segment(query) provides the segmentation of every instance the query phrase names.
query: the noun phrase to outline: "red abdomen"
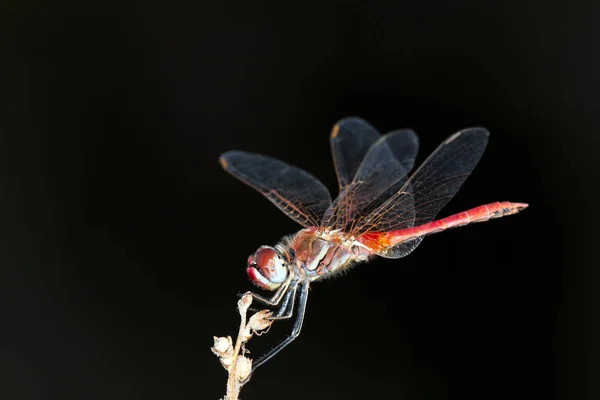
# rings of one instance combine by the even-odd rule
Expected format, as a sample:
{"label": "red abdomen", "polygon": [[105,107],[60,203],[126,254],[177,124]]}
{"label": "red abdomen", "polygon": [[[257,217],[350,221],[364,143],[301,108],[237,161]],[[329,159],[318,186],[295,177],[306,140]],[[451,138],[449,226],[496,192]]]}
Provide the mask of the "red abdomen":
{"label": "red abdomen", "polygon": [[413,227],[387,232],[372,232],[364,234],[358,240],[375,252],[420,237],[473,223],[484,222],[492,219],[515,214],[529,206],[523,203],[499,202],[489,203],[445,218]]}

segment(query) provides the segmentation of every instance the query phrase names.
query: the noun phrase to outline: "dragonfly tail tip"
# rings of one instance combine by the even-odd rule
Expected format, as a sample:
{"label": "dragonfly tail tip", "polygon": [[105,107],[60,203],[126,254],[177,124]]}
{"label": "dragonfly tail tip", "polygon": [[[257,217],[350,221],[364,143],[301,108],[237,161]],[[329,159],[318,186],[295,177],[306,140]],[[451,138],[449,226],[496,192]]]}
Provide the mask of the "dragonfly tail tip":
{"label": "dragonfly tail tip", "polygon": [[513,204],[518,211],[523,210],[527,208],[528,208],[529,204],[525,203],[513,203]]}

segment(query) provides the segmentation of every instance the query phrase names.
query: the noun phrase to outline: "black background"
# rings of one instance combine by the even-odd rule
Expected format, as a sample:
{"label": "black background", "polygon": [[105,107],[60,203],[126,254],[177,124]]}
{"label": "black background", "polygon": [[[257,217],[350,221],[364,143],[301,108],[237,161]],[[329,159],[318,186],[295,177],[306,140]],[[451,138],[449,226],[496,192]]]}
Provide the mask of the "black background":
{"label": "black background", "polygon": [[[262,4],[254,2],[66,2],[47,5],[32,0],[2,5],[0,108],[1,147],[0,396],[4,399],[216,399],[224,394],[226,374],[210,350],[213,335],[235,335],[237,328],[236,295],[252,288],[244,272],[246,257],[261,244],[271,244],[299,228],[261,196],[220,170],[218,154],[234,148],[272,155],[309,170],[334,191],[335,181],[327,137],[335,120],[350,115],[361,115],[383,131],[410,126],[421,136],[420,162],[447,136],[464,127],[481,124],[491,130],[490,144],[479,166],[441,216],[497,200],[528,202],[531,208],[516,216],[428,237],[414,253],[402,260],[381,260],[353,269],[346,277],[313,285],[302,335],[254,376],[242,393],[245,399],[349,399],[382,398],[417,399],[598,398],[598,330],[592,325],[598,311],[594,218],[598,187],[599,4],[580,2],[511,2],[349,2]],[[282,324],[249,344],[253,354],[266,350],[290,328]]]}

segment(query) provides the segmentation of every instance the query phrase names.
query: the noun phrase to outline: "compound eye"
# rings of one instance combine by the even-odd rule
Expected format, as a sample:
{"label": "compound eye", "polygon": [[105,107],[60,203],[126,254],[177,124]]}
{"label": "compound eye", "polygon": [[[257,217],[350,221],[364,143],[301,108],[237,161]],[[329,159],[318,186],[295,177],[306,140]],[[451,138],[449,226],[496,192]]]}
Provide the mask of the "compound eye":
{"label": "compound eye", "polygon": [[273,290],[280,286],[285,280],[287,278],[288,272],[274,248],[263,246],[256,251],[253,255],[248,258],[248,264],[247,271],[250,278],[253,282],[264,289]]}
{"label": "compound eye", "polygon": [[268,247],[264,247],[257,250],[255,260],[256,264],[261,271],[266,270],[272,270],[278,260],[278,256],[274,249]]}

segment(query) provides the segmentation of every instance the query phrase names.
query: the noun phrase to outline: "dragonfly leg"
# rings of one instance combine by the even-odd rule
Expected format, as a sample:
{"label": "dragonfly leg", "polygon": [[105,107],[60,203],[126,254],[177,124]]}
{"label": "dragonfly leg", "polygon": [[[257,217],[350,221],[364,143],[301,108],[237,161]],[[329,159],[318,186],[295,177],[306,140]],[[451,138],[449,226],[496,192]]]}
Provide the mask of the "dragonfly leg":
{"label": "dragonfly leg", "polygon": [[[292,316],[295,299],[296,295],[297,287],[297,282],[293,282],[289,287],[275,315],[275,316],[268,318],[272,320],[277,320],[288,319]],[[254,312],[258,312],[259,310],[255,308],[250,308],[250,310]]]}
{"label": "dragonfly leg", "polygon": [[[295,322],[291,334],[284,340],[261,357],[255,362],[253,364],[253,372],[265,363],[286,346],[292,342],[300,333],[304,317],[308,295],[309,283],[305,282],[300,285],[300,295],[298,309]],[[294,287],[292,292],[296,292],[296,288]],[[291,311],[290,313],[289,312],[291,318]]]}
{"label": "dragonfly leg", "polygon": [[245,294],[251,295],[254,299],[263,303],[270,306],[277,306],[281,301],[281,300],[289,287],[290,283],[289,281],[284,283],[270,299],[265,298],[251,291],[246,292]]}
{"label": "dragonfly leg", "polygon": [[272,320],[276,320],[289,319],[293,314],[293,312],[297,290],[297,283],[293,283],[289,288],[288,292],[286,294],[280,307],[275,316],[270,318]]}

